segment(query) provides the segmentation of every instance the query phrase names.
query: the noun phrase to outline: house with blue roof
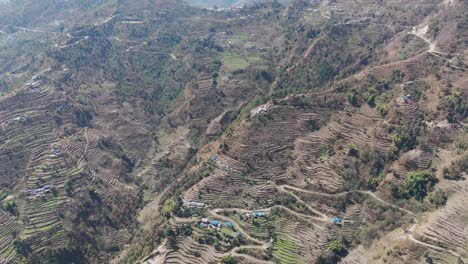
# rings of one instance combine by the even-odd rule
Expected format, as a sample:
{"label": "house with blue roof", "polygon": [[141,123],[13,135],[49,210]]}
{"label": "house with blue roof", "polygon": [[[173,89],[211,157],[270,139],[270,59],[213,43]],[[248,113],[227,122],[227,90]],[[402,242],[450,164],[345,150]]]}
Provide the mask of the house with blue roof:
{"label": "house with blue roof", "polygon": [[230,228],[234,227],[233,226],[232,222],[228,221],[225,222],[226,226],[226,227]]}
{"label": "house with blue roof", "polygon": [[332,220],[333,223],[336,224],[341,224],[341,219],[338,217],[333,217]]}
{"label": "house with blue roof", "polygon": [[254,212],[254,217],[262,217],[268,215],[264,212]]}
{"label": "house with blue roof", "polygon": [[215,227],[221,227],[221,225],[218,220],[213,220],[212,222],[211,220],[211,225]]}
{"label": "house with blue roof", "polygon": [[213,155],[213,157],[212,155],[210,159],[213,161],[216,161],[217,159],[217,157]]}

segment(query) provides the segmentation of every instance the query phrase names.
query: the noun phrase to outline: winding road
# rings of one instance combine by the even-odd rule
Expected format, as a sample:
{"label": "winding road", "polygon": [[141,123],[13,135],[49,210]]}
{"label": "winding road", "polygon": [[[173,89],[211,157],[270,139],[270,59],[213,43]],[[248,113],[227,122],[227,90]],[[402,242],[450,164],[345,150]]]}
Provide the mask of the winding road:
{"label": "winding road", "polygon": [[[355,192],[367,195],[370,197],[387,206],[402,211],[413,218],[414,224],[408,229],[408,233],[404,236],[413,242],[433,249],[439,251],[444,251],[453,255],[460,259],[463,259],[461,255],[449,249],[447,249],[417,240],[412,234],[412,233],[419,223],[416,215],[412,212],[406,209],[390,203],[380,198],[374,193],[370,191],[355,190],[333,194],[311,191],[302,189],[288,185],[279,185],[275,187],[281,192],[287,193],[291,195],[299,201],[305,204],[299,197],[287,189],[294,190],[300,192],[326,196],[329,197],[343,196],[347,194]],[[237,253],[238,250],[250,248],[253,249],[260,249],[264,250],[271,246],[270,244],[251,237],[248,233],[243,230],[239,224],[233,221],[228,217],[220,215],[219,212],[236,210],[242,213],[253,211],[251,211],[239,208],[224,208],[222,209],[218,208],[209,210],[209,214],[224,221],[231,221],[238,231],[249,240],[260,245],[254,245],[242,246],[234,248],[225,254],[247,258],[251,261],[256,261],[259,263],[272,263],[270,262],[256,259],[250,256],[243,254]],[[315,217],[299,213],[283,206],[276,205],[269,208],[258,210],[261,211],[270,210],[275,207],[280,207],[297,216],[308,219],[312,219],[318,221],[331,223],[330,217],[319,211],[308,206],[307,208],[321,217]]]}
{"label": "winding road", "polygon": [[[401,211],[413,217],[414,224],[408,229],[408,233],[405,237],[414,242],[427,247],[440,251],[444,251],[451,254],[455,256],[463,261],[463,257],[459,254],[453,251],[454,250],[447,249],[427,243],[416,239],[412,234],[414,230],[419,224],[417,217],[414,213],[406,209],[390,203],[384,200],[379,197],[374,193],[370,191],[354,190],[356,191],[349,191],[336,194],[330,194],[324,193],[305,190],[295,187],[287,185],[276,186],[279,189],[288,192],[284,187],[297,191],[306,193],[322,195],[330,197],[333,196],[341,196],[345,195],[349,193],[356,192],[368,195],[374,199],[385,205],[390,207]],[[299,198],[292,193],[289,194],[293,195],[297,199],[302,202]]]}
{"label": "winding road", "polygon": [[[327,223],[331,223],[331,218],[325,214],[307,205],[302,199],[290,190],[300,192],[330,197],[338,197],[346,195],[350,193],[359,193],[367,195],[370,197],[387,206],[401,211],[412,217],[415,223],[408,229],[408,233],[401,237],[407,239],[415,243],[419,244],[437,251],[443,251],[455,256],[463,261],[463,259],[461,255],[449,249],[447,249],[418,240],[412,235],[412,233],[419,223],[415,214],[412,212],[406,209],[390,203],[377,196],[376,194],[370,191],[357,190],[349,191],[333,194],[306,190],[288,185],[275,185],[278,191],[290,194],[300,202],[306,205],[308,210],[320,216],[318,217],[302,214],[281,205],[277,205],[267,208],[260,209],[254,211],[269,211],[275,208],[282,208],[290,213],[307,221],[312,220]],[[241,225],[229,217],[219,214],[223,212],[231,212],[236,211],[241,214],[246,213],[252,213],[253,211],[240,208],[215,208],[208,210],[209,215],[222,221],[230,221],[238,232],[248,241],[254,244],[235,247],[223,254],[223,256],[230,255],[246,259],[250,263],[271,264],[272,262],[259,259],[249,255],[239,253],[240,250],[247,249],[264,251],[272,246],[270,242],[265,242],[253,237],[240,226]],[[200,220],[197,218],[188,219],[182,218],[175,218],[176,222],[187,223],[194,223]]]}
{"label": "winding road", "polygon": [[448,65],[453,68],[460,70],[464,70],[462,68],[454,65],[453,64],[451,60],[441,56],[441,55],[452,56],[459,56],[462,54],[456,53],[448,53],[439,51],[438,52],[436,43],[427,38],[426,35],[428,31],[428,25],[424,25],[426,26],[421,26],[413,27],[413,29],[407,34],[413,35],[418,37],[427,43],[429,46],[428,50],[426,50],[426,52],[445,61],[449,63]]}

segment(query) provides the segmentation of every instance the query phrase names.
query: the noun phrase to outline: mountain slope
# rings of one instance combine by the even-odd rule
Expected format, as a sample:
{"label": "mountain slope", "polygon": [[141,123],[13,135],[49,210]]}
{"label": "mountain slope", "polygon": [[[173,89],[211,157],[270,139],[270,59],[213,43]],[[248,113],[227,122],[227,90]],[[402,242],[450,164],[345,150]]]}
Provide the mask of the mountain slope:
{"label": "mountain slope", "polygon": [[[424,260],[445,263],[466,262],[466,158],[467,77],[466,72],[466,3],[459,1],[296,1],[286,4],[265,2],[239,9],[215,10],[200,9],[178,1],[20,1],[0,12],[0,83],[1,159],[0,195],[1,203],[0,262],[77,263],[216,263],[231,256],[237,263],[418,263]],[[222,228],[203,228],[203,218],[220,221]]]}

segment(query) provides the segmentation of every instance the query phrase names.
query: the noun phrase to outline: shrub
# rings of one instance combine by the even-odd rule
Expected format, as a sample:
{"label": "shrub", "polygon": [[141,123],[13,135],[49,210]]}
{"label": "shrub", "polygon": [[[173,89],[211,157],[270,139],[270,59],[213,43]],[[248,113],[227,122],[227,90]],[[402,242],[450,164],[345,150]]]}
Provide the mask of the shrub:
{"label": "shrub", "polygon": [[331,264],[338,263],[342,257],[346,256],[348,252],[347,251],[346,247],[343,242],[336,240],[334,240],[328,243],[328,251],[324,254],[318,257],[316,263],[321,264]]}
{"label": "shrub", "polygon": [[31,250],[31,248],[29,244],[25,241],[18,238],[13,241],[13,244],[16,251],[19,255],[23,255],[24,256],[28,254]]}
{"label": "shrub", "polygon": [[453,90],[450,94],[444,97],[444,106],[447,112],[447,118],[450,123],[455,123],[463,120],[466,116],[468,112],[468,104],[464,98],[466,98],[465,97],[462,90]]}
{"label": "shrub", "polygon": [[174,248],[177,248],[177,234],[172,228],[168,226],[164,231],[163,233],[163,237],[167,238],[169,245]]}
{"label": "shrub", "polygon": [[378,187],[379,186],[381,181],[383,180],[384,176],[382,173],[381,175],[380,175],[376,177],[372,177],[372,178],[368,180],[367,185],[368,188],[373,191],[376,191]]}
{"label": "shrub", "polygon": [[17,206],[15,202],[14,201],[12,202],[7,202],[3,207],[4,210],[10,213],[15,216],[19,215],[18,214]]}
{"label": "shrub", "polygon": [[429,203],[433,205],[437,208],[441,207],[445,205],[447,200],[447,195],[442,191],[436,191],[431,193],[426,197],[426,198]]}
{"label": "shrub", "polygon": [[348,93],[348,102],[352,105],[356,107],[360,107],[359,98],[358,94],[356,93],[358,92],[353,91]]}
{"label": "shrub", "polygon": [[74,248],[66,247],[64,248],[57,248],[47,249],[42,252],[38,254],[34,253],[30,255],[30,263],[34,264],[38,263],[51,263],[49,264],[68,263],[72,264],[75,263],[82,263],[86,262],[85,257],[83,253],[80,249]]}
{"label": "shrub", "polygon": [[167,200],[166,201],[162,210],[163,215],[167,218],[170,218],[172,213],[176,210],[177,206],[176,202],[172,199],[170,198]]}
{"label": "shrub", "polygon": [[314,131],[316,131],[320,129],[320,125],[319,125],[317,120],[312,119],[308,119],[310,120],[306,121],[306,126],[309,130]]}
{"label": "shrub", "polygon": [[219,71],[220,67],[221,69],[222,63],[220,60],[213,60],[210,67],[212,69],[209,69],[213,72],[215,72]]}
{"label": "shrub", "polygon": [[88,110],[77,109],[75,112],[75,115],[78,126],[83,127],[90,127],[91,123],[90,121],[94,118]]}
{"label": "shrub", "polygon": [[461,158],[453,162],[452,162],[451,166],[443,168],[443,177],[450,180],[461,180],[464,178],[462,174],[468,170],[468,153],[465,153]]}
{"label": "shrub", "polygon": [[384,104],[378,103],[377,106],[376,110],[383,116],[386,116],[388,113],[387,106]]}
{"label": "shrub", "polygon": [[341,242],[337,240],[334,240],[328,243],[328,249],[335,253],[336,254],[340,256],[344,256],[347,254],[347,250],[344,244]]}
{"label": "shrub", "polygon": [[400,151],[407,151],[413,149],[417,146],[417,137],[416,139],[417,134],[416,131],[411,128],[406,128],[408,129],[398,129],[400,130],[396,134],[392,136],[392,141],[396,148]]}
{"label": "shrub", "polygon": [[220,263],[223,264],[236,264],[237,262],[233,256],[231,255],[227,255],[229,256],[225,256],[222,258],[221,259]]}
{"label": "shrub", "polygon": [[280,205],[282,205],[286,207],[290,206],[292,204],[297,202],[297,200],[292,196],[284,193],[280,193],[275,196],[275,201],[274,199],[275,204]]}
{"label": "shrub", "polygon": [[324,255],[320,255],[317,259],[316,263],[319,264],[333,264],[338,263],[339,259],[332,253],[331,253]]}
{"label": "shrub", "polygon": [[431,187],[435,184],[436,180],[434,176],[428,172],[423,172],[411,171],[413,172],[408,172],[405,184],[405,191],[408,196],[417,200],[422,201],[429,191]]}
{"label": "shrub", "polygon": [[348,156],[355,157],[359,157],[359,152],[352,144],[348,144],[348,148],[349,148],[348,152]]}

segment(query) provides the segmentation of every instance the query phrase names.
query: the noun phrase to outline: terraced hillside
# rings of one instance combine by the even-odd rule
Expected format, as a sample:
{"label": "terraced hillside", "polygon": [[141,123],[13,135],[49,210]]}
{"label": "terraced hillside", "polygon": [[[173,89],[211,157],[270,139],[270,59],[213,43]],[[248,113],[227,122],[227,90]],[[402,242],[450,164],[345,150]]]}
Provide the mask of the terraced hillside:
{"label": "terraced hillside", "polygon": [[224,9],[197,8],[180,1],[36,1],[21,0],[0,9],[0,251],[0,263],[424,263],[468,263],[467,243],[467,112],[466,1],[402,1],[353,0],[272,2],[266,1]]}
{"label": "terraced hillside", "polygon": [[[284,96],[280,91],[244,107],[234,122],[219,139],[205,147],[197,154],[187,176],[197,181],[183,193],[181,206],[193,214],[200,214],[206,208],[210,218],[237,223],[238,237],[252,237],[260,241],[226,251],[225,256],[233,255],[241,264],[247,257],[252,262],[299,263],[336,263],[341,257],[343,263],[393,262],[417,263],[423,260],[453,263],[466,261],[466,248],[462,249],[466,216],[461,205],[466,193],[464,172],[449,169],[449,159],[465,157],[466,128],[454,121],[443,121],[450,112],[444,105],[449,99],[435,99],[434,94],[466,91],[462,83],[466,83],[466,75],[457,66],[434,55],[432,48],[408,49],[400,59],[387,59],[385,50],[392,50],[394,43],[418,48],[426,37],[414,34],[408,20],[387,25],[389,18],[382,18],[382,23],[368,17],[349,21],[334,27],[349,27],[368,32],[386,26],[391,30],[383,36],[384,43],[375,42],[375,55],[369,55],[375,62],[359,63],[351,70],[340,69],[343,79],[329,83],[325,92],[307,92],[317,84],[300,78],[303,74],[293,72],[296,67],[304,71],[305,59],[342,51],[353,56],[348,50],[333,48],[327,53],[320,49],[321,41],[328,44],[331,40],[343,43],[330,34],[339,32],[333,30],[326,32],[313,42],[302,56],[291,55],[284,75],[310,87],[304,89],[279,76],[273,85],[274,89],[281,91],[285,82],[298,92]],[[429,192],[419,198],[407,190],[415,176],[424,174],[433,178]],[[446,212],[438,212],[437,207],[443,207],[448,195],[446,210],[452,207],[460,218],[456,220]],[[412,21],[418,28],[424,25],[429,19],[421,16],[421,21]],[[269,217],[252,217],[255,212],[269,211]],[[430,64],[434,65],[445,74],[436,76]],[[335,5],[320,7],[340,10],[341,2]],[[450,232],[436,232],[442,227],[450,228]],[[184,216],[188,213],[175,210],[175,215]],[[449,4],[440,3],[439,7],[454,8]],[[367,36],[347,30],[345,34]],[[359,49],[351,48],[353,52],[365,56]],[[352,45],[363,45],[353,40],[346,42]],[[429,16],[436,17],[446,11],[439,11]],[[292,50],[299,53],[301,43]],[[348,249],[334,248],[337,243]],[[310,54],[315,48],[320,55]],[[350,14],[342,10],[344,18]],[[329,63],[343,67],[343,63]],[[450,173],[459,175],[455,180]],[[319,77],[309,76],[317,81]]]}

